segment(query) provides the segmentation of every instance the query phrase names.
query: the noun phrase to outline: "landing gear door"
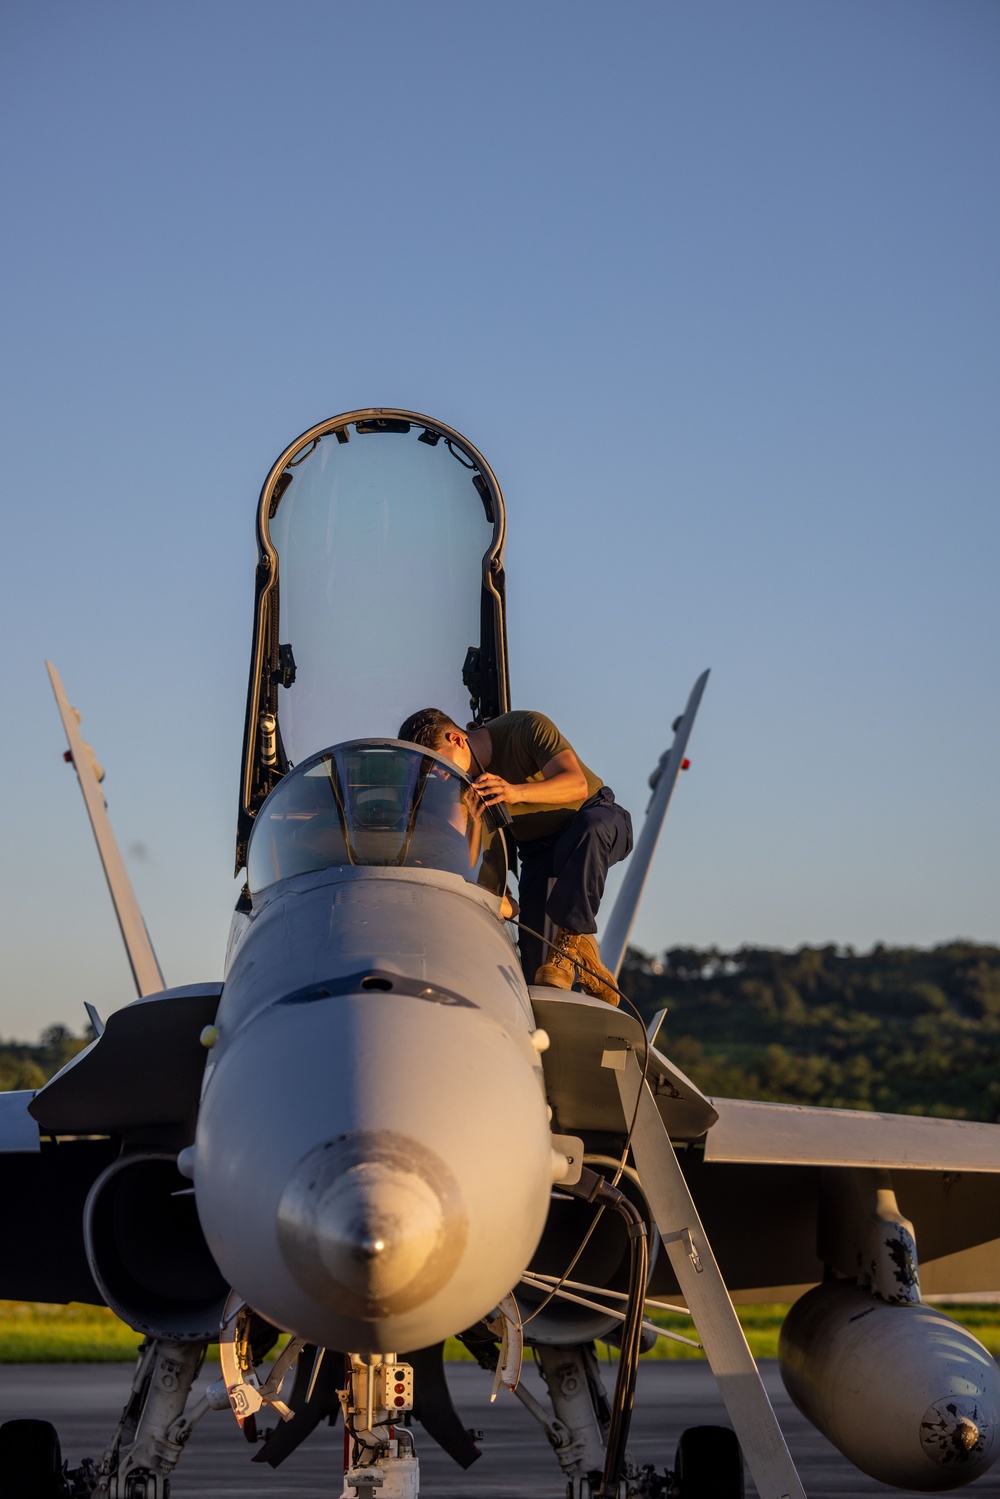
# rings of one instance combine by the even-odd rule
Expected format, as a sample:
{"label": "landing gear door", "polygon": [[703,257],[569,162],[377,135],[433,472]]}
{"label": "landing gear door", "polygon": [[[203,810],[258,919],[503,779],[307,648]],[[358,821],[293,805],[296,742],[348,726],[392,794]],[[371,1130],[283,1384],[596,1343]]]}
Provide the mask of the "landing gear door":
{"label": "landing gear door", "polygon": [[459,433],[426,417],[400,410],[370,409],[338,416],[303,433],[277,460],[263,488],[258,512],[255,614],[243,756],[236,870],[245,862],[247,840],[256,810],[289,766],[348,738],[394,737],[403,718],[423,707],[441,708],[460,724],[487,719],[509,709],[504,610],[504,505],[498,484],[486,461]]}

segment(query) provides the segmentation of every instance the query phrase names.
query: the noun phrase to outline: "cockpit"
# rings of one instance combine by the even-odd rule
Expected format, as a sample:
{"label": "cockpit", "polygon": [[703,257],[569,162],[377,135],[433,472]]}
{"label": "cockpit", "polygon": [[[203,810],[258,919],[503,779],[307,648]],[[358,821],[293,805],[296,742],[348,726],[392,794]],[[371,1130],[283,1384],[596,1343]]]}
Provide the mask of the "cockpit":
{"label": "cockpit", "polygon": [[505,888],[507,865],[503,832],[492,809],[487,807],[468,781],[449,761],[431,752],[397,741],[360,739],[316,754],[288,772],[263,804],[255,820],[247,855],[248,884],[251,895],[289,877],[330,868],[361,865],[445,871],[499,895]]}

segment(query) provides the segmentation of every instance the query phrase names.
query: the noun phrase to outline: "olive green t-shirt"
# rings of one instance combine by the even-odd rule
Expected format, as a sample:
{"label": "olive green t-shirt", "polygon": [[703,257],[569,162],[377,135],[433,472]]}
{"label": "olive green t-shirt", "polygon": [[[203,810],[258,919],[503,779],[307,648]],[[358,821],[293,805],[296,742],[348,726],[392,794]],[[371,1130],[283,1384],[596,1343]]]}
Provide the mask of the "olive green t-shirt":
{"label": "olive green t-shirt", "polygon": [[[492,753],[486,771],[514,784],[543,781],[542,769],[554,756],[573,747],[551,720],[541,713],[528,710],[510,711],[486,722],[492,746]],[[587,795],[574,802],[557,805],[538,802],[509,804],[508,809],[513,819],[513,834],[517,840],[530,840],[559,833],[585,801],[601,788],[603,781],[580,760],[580,766],[587,780]]]}

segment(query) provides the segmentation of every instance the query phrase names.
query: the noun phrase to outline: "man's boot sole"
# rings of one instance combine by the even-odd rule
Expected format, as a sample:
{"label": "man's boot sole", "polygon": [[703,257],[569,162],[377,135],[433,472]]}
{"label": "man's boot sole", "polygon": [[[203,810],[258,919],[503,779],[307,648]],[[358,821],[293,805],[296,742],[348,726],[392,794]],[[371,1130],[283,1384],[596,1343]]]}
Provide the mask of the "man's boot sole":
{"label": "man's boot sole", "polygon": [[543,965],[537,970],[534,981],[535,986],[551,987],[565,991],[571,990],[574,980],[573,974],[566,975],[561,968],[549,968],[549,965]]}

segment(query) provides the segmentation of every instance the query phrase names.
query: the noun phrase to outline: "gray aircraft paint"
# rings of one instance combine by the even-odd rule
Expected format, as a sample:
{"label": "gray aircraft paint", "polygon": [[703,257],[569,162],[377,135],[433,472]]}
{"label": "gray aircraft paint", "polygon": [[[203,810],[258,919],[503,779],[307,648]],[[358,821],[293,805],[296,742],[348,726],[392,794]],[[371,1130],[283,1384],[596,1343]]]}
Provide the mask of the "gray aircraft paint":
{"label": "gray aircraft paint", "polygon": [[[321,1345],[369,1352],[427,1346],[480,1319],[516,1283],[545,1225],[553,1173],[551,1135],[529,996],[495,897],[446,872],[346,868],[292,878],[270,892],[244,926],[225,984],[198,1125],[194,1170],[199,1214],[211,1251],[236,1290],[275,1323]],[[380,1256],[396,1255],[413,1274],[380,1295],[328,1265],[364,1263],[364,1245],[346,1243],[339,1218],[324,1249],[323,1203],[336,1203],[338,1189],[349,1192],[348,1218],[391,1225],[397,1239]],[[350,1193],[346,1179],[371,1160],[370,1176]],[[428,1244],[425,1259],[405,1249],[409,1238]],[[334,1175],[319,1160],[325,1154],[341,1162]],[[275,1106],[288,1093],[295,1108]]]}

